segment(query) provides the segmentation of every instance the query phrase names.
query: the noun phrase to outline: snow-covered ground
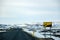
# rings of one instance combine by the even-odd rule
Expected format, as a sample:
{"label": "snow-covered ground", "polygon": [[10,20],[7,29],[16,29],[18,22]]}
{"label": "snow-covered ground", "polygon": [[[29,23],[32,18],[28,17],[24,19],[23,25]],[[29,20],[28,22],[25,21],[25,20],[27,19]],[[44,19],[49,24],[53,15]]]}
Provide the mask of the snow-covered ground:
{"label": "snow-covered ground", "polygon": [[[45,35],[44,37],[43,33],[39,33],[37,30],[35,33],[34,31],[34,36],[40,38],[45,38]],[[49,35],[47,35],[46,34],[46,38],[50,38],[50,37],[54,39],[55,40],[60,40],[60,38],[58,37],[53,36]],[[33,35],[33,31],[29,31],[29,29],[25,29],[23,28],[24,31],[32,35]]]}
{"label": "snow-covered ground", "polygon": [[[27,25],[23,24],[21,25],[8,25],[4,27],[4,29],[7,28],[5,29],[14,28],[18,28],[16,27],[21,28],[24,30],[24,31],[30,34],[35,36],[36,37],[41,38],[45,38],[44,34],[43,36],[44,32],[40,32],[45,29],[43,28],[45,27],[41,26],[42,24],[38,26],[34,25],[29,25],[31,24]],[[60,24],[56,23],[54,23],[51,29],[56,29],[60,29]],[[50,37],[56,40],[60,40],[60,38],[58,37],[47,35],[46,34],[46,38],[50,38]],[[51,28],[46,28],[47,30]],[[33,31],[35,31],[34,33],[33,35]],[[53,31],[57,32],[55,30]],[[0,27],[1,29],[1,25]],[[47,34],[49,34],[48,32]],[[51,34],[52,34],[52,33],[51,32]]]}

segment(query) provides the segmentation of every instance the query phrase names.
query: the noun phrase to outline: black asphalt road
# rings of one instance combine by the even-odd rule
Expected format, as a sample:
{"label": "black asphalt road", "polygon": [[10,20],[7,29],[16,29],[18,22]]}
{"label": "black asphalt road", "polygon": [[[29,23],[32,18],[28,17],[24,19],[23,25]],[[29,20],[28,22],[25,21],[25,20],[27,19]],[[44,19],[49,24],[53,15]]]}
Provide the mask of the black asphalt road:
{"label": "black asphalt road", "polygon": [[14,30],[16,31],[11,31],[3,33],[0,33],[0,40],[35,40],[36,38],[31,36],[31,35],[21,30]]}
{"label": "black asphalt road", "polygon": [[15,29],[10,31],[4,32],[0,32],[0,40],[53,40],[55,39],[47,38],[49,39],[39,38],[33,37],[33,36],[27,33],[20,29]]}

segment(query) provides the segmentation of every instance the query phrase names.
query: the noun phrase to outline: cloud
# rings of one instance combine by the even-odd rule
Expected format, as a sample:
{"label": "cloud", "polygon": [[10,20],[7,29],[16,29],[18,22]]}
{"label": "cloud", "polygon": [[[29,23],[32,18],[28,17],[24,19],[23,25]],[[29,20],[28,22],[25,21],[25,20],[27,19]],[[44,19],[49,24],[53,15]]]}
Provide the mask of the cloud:
{"label": "cloud", "polygon": [[46,1],[42,0],[44,1],[39,0],[41,1],[37,0],[35,0],[31,1],[33,0],[29,1],[28,0],[26,1],[27,0],[22,1],[22,0],[19,1],[17,0],[18,2],[15,1],[15,2],[12,0],[13,1],[8,1],[3,3],[2,5],[5,6],[15,6],[19,7],[17,6],[22,7],[58,7],[59,4],[57,2],[53,2],[52,0],[51,1],[45,0]]}
{"label": "cloud", "polygon": [[[1,9],[0,9],[1,11],[0,11],[0,18],[1,20],[0,21],[1,21],[1,23],[4,23],[5,22],[5,23],[7,22],[7,23],[10,23],[10,20],[12,20],[12,23],[14,23],[15,22],[15,23],[18,23],[18,22],[33,22],[34,21],[35,22],[35,21],[41,21],[42,20],[42,21],[52,21],[52,20],[54,21],[54,20],[60,20],[59,17],[60,17],[60,13],[59,12],[60,12],[60,9],[59,9],[59,0],[3,0],[1,2],[2,5],[0,5],[0,7]],[[18,22],[15,22],[15,21],[18,21]],[[2,19],[1,18],[2,18]],[[17,20],[16,20],[17,19]],[[6,21],[7,20],[7,21]],[[14,20],[15,20],[15,21]],[[6,22],[5,21],[6,21]]]}

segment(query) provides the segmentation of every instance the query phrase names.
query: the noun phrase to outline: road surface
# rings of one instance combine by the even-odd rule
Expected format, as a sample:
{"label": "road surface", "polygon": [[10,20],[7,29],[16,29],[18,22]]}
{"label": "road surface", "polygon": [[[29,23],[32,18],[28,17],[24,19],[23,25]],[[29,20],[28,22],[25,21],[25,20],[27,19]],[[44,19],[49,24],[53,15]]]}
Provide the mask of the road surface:
{"label": "road surface", "polygon": [[4,32],[2,33],[1,31],[0,36],[0,40],[35,40],[35,37],[33,37],[27,33],[21,30],[16,30],[14,31]]}
{"label": "road surface", "polygon": [[46,39],[42,38],[38,38],[34,37],[26,32],[20,29],[18,29],[16,30],[4,32],[0,32],[0,40],[54,40],[52,39],[48,39],[50,38]]}

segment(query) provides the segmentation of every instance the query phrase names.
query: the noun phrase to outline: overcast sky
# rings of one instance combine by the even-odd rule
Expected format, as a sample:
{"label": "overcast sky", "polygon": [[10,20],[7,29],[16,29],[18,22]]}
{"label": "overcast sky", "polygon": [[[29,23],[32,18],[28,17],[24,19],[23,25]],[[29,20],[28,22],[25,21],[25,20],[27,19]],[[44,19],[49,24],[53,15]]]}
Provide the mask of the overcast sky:
{"label": "overcast sky", "polygon": [[15,22],[15,24],[22,23],[31,22],[35,22],[48,21],[60,21],[60,7],[59,3],[60,5],[60,0],[0,0],[0,23],[14,24]]}

